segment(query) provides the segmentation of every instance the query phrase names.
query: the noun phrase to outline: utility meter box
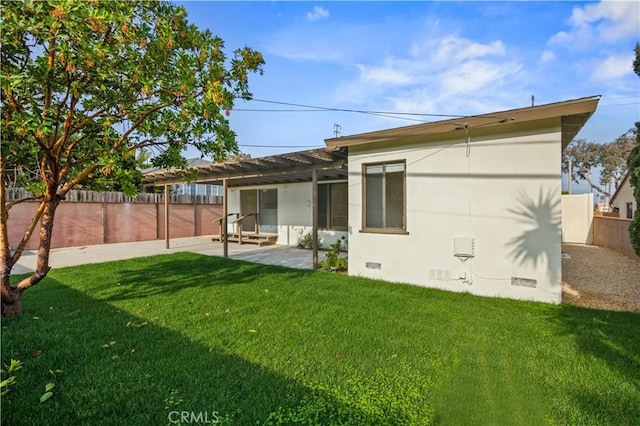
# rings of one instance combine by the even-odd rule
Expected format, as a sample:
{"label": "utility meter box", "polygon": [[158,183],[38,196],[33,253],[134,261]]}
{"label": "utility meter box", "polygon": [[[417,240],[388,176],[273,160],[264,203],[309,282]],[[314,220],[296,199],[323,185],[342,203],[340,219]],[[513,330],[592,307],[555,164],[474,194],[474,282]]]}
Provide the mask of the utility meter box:
{"label": "utility meter box", "polygon": [[462,258],[469,258],[474,257],[475,253],[475,239],[468,237],[454,237],[454,256]]}

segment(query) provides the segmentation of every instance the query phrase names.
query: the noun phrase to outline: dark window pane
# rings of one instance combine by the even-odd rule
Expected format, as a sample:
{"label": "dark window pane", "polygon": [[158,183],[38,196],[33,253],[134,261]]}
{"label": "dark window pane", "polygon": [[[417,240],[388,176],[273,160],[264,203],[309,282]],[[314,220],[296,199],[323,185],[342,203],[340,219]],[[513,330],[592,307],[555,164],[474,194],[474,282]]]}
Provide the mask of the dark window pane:
{"label": "dark window pane", "polygon": [[403,170],[398,172],[385,173],[385,196],[386,218],[386,228],[404,228],[404,174]]}
{"label": "dark window pane", "polygon": [[383,219],[383,165],[377,165],[375,166],[366,166],[365,184],[366,190],[365,197],[366,201],[365,208],[365,228],[381,228],[384,226]]}
{"label": "dark window pane", "polygon": [[318,227],[325,229],[329,227],[328,218],[328,184],[318,185]]}
{"label": "dark window pane", "polygon": [[331,229],[346,230],[348,227],[348,187],[347,183],[337,183],[331,184],[330,191],[331,199],[330,197],[331,213]]}

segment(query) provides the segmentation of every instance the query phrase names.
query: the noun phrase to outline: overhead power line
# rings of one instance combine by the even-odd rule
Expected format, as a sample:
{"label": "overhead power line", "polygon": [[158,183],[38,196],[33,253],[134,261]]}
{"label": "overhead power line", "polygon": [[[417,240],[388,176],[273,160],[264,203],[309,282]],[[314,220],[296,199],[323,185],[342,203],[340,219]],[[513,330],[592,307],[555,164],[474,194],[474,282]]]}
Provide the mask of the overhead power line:
{"label": "overhead power line", "polygon": [[473,116],[488,118],[504,119],[505,117],[501,116],[482,114],[477,115],[461,114],[463,115],[426,113],[406,112],[385,111],[363,110],[331,107],[319,106],[271,100],[259,99],[254,98],[248,101],[267,103],[276,105],[291,106],[299,108],[297,109],[260,109],[234,108],[234,111],[260,112],[338,112],[357,113],[418,122],[423,123],[427,123],[431,121],[414,118],[410,118],[411,116],[418,117],[453,118],[461,119]]}
{"label": "overhead power line", "polygon": [[[438,114],[424,113],[401,112],[387,111],[380,111],[364,110],[341,108],[318,106],[286,102],[270,100],[258,99],[253,98],[251,101],[288,106],[292,106],[300,108],[304,108],[313,111],[349,112],[382,116],[388,116],[391,118],[402,118],[394,116],[408,116],[431,117],[458,118],[464,117],[464,115]],[[422,120],[414,120],[417,121],[424,121]]]}

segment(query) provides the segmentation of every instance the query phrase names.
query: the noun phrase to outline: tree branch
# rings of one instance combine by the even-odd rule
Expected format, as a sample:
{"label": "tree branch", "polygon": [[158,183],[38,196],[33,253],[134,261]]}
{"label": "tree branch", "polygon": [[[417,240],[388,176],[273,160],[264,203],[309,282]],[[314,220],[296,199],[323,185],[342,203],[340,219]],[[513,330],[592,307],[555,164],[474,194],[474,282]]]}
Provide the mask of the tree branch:
{"label": "tree branch", "polygon": [[21,291],[23,291],[41,281],[47,274],[51,268],[48,266],[40,270],[35,271],[30,277],[24,279],[17,284],[15,288]]}
{"label": "tree branch", "polygon": [[[53,69],[55,61],[55,55],[56,37],[52,35],[49,42],[50,48],[48,58],[48,63],[47,63],[49,70],[48,72],[51,73]],[[48,77],[46,81],[46,86],[44,96],[44,107],[43,111],[47,111],[50,106],[51,102],[52,91],[51,86],[51,81]]]}
{"label": "tree branch", "polygon": [[23,203],[23,202],[32,201],[42,200],[41,196],[37,197],[29,197],[14,201],[6,203],[6,207],[7,211],[11,209],[14,206]]}
{"label": "tree branch", "polygon": [[[104,109],[100,109],[95,113],[91,115],[86,117],[83,121],[76,125],[70,130],[70,134],[72,134],[83,128],[92,121],[96,118],[105,113],[107,111]],[[57,145],[61,142],[60,140],[55,144]]]}
{"label": "tree branch", "polygon": [[[0,155],[0,179],[4,182],[0,182],[0,259],[4,260],[2,267],[9,269],[9,271],[3,272],[8,274],[12,265],[8,265],[6,261],[10,258],[10,254],[8,238],[8,209],[6,206],[6,191],[4,183],[5,175],[6,172],[4,155]],[[3,299],[8,296],[10,300],[11,298],[7,288],[6,290],[6,295],[4,285],[2,285],[2,297]]]}
{"label": "tree branch", "polygon": [[14,253],[11,257],[12,264],[15,264],[20,257],[33,233],[37,225],[41,218],[44,211],[46,202],[43,200],[40,204],[37,211],[32,218],[30,223],[26,231],[16,249]]}
{"label": "tree branch", "polygon": [[163,104],[159,104],[142,114],[134,124],[124,133],[121,136],[111,149],[109,154],[113,154],[117,149],[121,147],[124,142],[126,142],[128,136],[142,124],[149,116],[158,111],[173,104],[171,103],[165,103]]}
{"label": "tree branch", "polygon": [[66,91],[64,99],[60,102],[59,102],[57,106],[56,123],[54,132],[53,137],[56,141],[53,146],[56,146],[57,142],[59,127],[60,122],[60,118],[64,105],[65,107],[69,98],[71,86],[70,82],[68,80],[67,84]]}
{"label": "tree branch", "polygon": [[595,189],[599,192],[606,195],[607,197],[611,197],[612,195],[611,193],[605,190],[598,185],[594,182],[592,180],[590,174],[590,172],[586,173],[584,173],[584,179],[588,182],[591,187]]}
{"label": "tree branch", "polygon": [[53,148],[55,152],[60,152],[61,147],[65,144],[69,137],[72,132],[70,132],[71,126],[71,122],[75,113],[75,108],[79,99],[79,98],[72,94],[68,112],[63,124],[63,135],[54,143]]}
{"label": "tree branch", "polygon": [[68,145],[65,153],[65,165],[61,169],[58,176],[58,181],[63,182],[67,175],[69,170],[76,164],[72,161],[73,149],[77,144],[88,137],[90,137],[88,133],[75,140]]}
{"label": "tree branch", "polygon": [[60,197],[64,197],[74,187],[81,182],[97,169],[98,164],[93,164],[78,174],[72,179],[68,182],[60,189],[59,194]]}

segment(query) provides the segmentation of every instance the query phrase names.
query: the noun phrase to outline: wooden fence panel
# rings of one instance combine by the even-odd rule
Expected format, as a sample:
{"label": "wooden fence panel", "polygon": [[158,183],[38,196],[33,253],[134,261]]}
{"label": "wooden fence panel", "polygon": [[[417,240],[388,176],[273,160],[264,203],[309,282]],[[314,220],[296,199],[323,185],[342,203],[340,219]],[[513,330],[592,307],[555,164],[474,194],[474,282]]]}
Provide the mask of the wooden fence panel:
{"label": "wooden fence panel", "polygon": [[[120,192],[98,192],[82,190],[71,190],[65,197],[65,202],[98,203],[139,203],[160,204],[164,204],[164,194],[158,193],[141,193],[134,197],[130,197]],[[222,204],[222,196],[213,196],[176,194],[170,194],[168,203],[177,204]],[[21,188],[8,187],[6,190],[8,201],[14,201],[33,197],[32,193]]]}

